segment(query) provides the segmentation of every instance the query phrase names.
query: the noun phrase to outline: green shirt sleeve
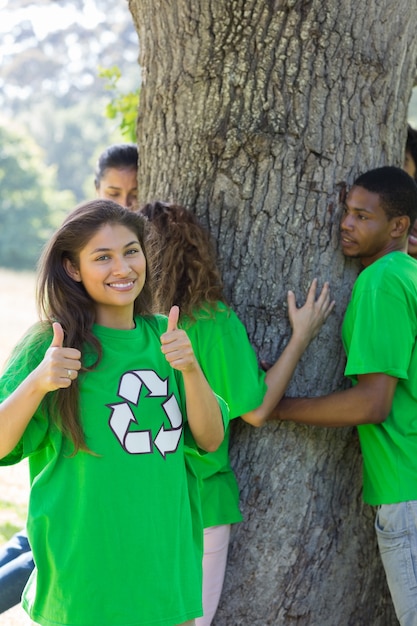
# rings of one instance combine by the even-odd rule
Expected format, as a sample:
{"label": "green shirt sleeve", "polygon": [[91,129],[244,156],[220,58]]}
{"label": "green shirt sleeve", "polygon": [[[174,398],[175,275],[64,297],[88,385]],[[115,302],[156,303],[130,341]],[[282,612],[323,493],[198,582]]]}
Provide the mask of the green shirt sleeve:
{"label": "green shirt sleeve", "polygon": [[415,341],[416,323],[416,315],[414,311],[410,311],[410,307],[406,292],[397,286],[393,281],[389,282],[388,275],[383,285],[380,281],[372,282],[372,273],[357,280],[346,314],[342,331],[342,335],[347,357],[345,375],[355,380],[358,375],[373,373],[381,373],[398,378],[407,379],[410,360]]}
{"label": "green shirt sleeve", "polygon": [[225,400],[229,408],[230,418],[233,419],[258,407],[262,402],[267,389],[265,381],[265,373],[259,368],[255,351],[250,343],[245,326],[241,322],[235,313],[224,305],[219,302],[219,309],[213,312],[212,316],[205,315],[197,316],[197,321],[184,328],[191,340],[196,356],[209,383],[215,393]]}
{"label": "green shirt sleeve", "polygon": [[[50,343],[53,334],[39,333],[39,328],[37,324],[26,334],[13,351],[7,363],[0,379],[0,403],[6,399],[40,363]],[[44,444],[49,427],[48,420],[43,411],[41,403],[30,421],[21,439],[13,451],[7,456],[0,460],[0,465],[9,465],[14,464],[41,448]]]}

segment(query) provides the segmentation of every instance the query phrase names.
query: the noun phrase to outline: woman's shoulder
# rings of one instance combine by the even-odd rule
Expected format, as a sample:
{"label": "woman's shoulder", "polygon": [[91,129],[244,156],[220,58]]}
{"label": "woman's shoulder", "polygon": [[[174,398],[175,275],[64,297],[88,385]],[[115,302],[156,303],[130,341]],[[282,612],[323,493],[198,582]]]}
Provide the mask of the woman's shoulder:
{"label": "woman's shoulder", "polygon": [[52,325],[48,322],[35,322],[24,334],[13,349],[4,366],[4,371],[10,371],[26,369],[32,370],[39,364],[51,342],[53,337]]}
{"label": "woman's shoulder", "polygon": [[49,322],[43,321],[38,321],[27,330],[18,342],[14,349],[12,354],[19,353],[29,350],[34,350],[42,348],[53,340],[53,331],[52,326]]}
{"label": "woman's shoulder", "polygon": [[215,306],[212,307],[211,311],[212,315],[212,319],[218,324],[230,325],[236,323],[242,324],[234,310],[228,305],[223,302],[217,302]]}
{"label": "woman's shoulder", "polygon": [[191,314],[185,314],[180,316],[181,327],[186,330],[191,327],[201,322],[216,323],[221,323],[229,317],[231,310],[225,303],[218,301],[219,302],[202,303],[197,309],[197,307],[192,310]]}
{"label": "woman's shoulder", "polygon": [[241,328],[245,328],[234,311],[226,303],[219,302],[214,305],[207,306],[195,311],[193,319],[189,318],[183,318],[181,325],[187,332],[190,330],[196,333],[203,332],[208,332],[219,335],[224,335],[233,332],[237,332]]}

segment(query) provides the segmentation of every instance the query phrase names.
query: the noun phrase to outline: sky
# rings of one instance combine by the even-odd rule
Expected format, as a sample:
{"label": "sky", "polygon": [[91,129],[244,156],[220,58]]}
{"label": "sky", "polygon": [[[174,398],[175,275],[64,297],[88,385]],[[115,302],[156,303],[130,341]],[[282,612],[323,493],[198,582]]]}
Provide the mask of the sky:
{"label": "sky", "polygon": [[[103,7],[107,5],[93,0],[85,0],[81,3],[68,0],[0,0],[0,77],[2,68],[12,67],[13,59],[28,49],[35,49],[49,35],[65,31],[66,52],[69,62],[80,66],[80,76],[84,62],[82,55],[86,54],[81,45],[73,45],[70,39],[72,30],[71,26],[76,24],[76,31],[93,32],[100,23],[100,46],[94,48],[93,39],[91,45],[92,56],[90,60],[90,65],[95,54],[103,45],[112,43],[116,33],[109,31],[106,35],[105,24],[111,19],[113,23],[127,24],[131,23],[132,33],[134,28],[126,0],[117,0],[111,18]],[[125,46],[123,56],[126,61],[137,64],[138,43],[133,41],[131,46]],[[47,56],[53,57],[54,50],[49,47],[42,50]],[[76,66],[72,66],[67,68],[73,72],[78,71]],[[8,76],[6,68],[4,76]],[[12,86],[8,85],[9,93]]]}
{"label": "sky", "polygon": [[11,0],[0,0],[0,63],[2,58],[15,54],[19,54],[28,45],[28,40],[21,40],[16,34],[15,26],[24,22],[30,21],[37,41],[40,41],[52,32],[59,32],[59,30],[68,28],[74,22],[88,29],[93,28],[99,21],[103,21],[106,17],[97,8],[93,0],[85,0],[82,12],[76,9],[71,3],[67,2],[62,3],[52,0],[45,2],[32,3],[28,2],[24,7]]}
{"label": "sky", "polygon": [[45,4],[30,4],[25,7],[13,8],[13,0],[0,0],[0,10],[1,14],[0,27],[0,31],[2,38],[7,36],[15,25],[25,20],[31,20],[37,38],[41,40],[50,32],[59,30],[65,28],[76,20],[80,24],[90,29],[99,19],[103,19],[103,15],[97,8],[95,4],[92,0],[85,0],[82,13],[67,3],[61,5],[57,2],[52,2]]}
{"label": "sky", "polygon": [[[88,29],[93,27],[99,21],[107,18],[97,7],[94,0],[84,0],[82,12],[67,2],[61,3],[57,0],[47,0],[43,2],[27,2],[26,7],[16,6],[15,0],[0,0],[0,62],[3,54],[7,55],[19,51],[19,43],[15,41],[12,31],[15,26],[25,20],[30,20],[37,39],[41,40],[51,32],[56,32],[69,26],[74,21]],[[417,88],[413,89],[409,110],[409,122],[417,128]]]}

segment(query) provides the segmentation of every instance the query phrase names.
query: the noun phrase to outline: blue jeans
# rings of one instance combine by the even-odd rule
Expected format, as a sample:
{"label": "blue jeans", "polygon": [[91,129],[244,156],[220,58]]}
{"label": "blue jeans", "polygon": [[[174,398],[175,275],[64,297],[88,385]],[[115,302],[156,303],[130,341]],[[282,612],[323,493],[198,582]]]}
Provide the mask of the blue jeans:
{"label": "blue jeans", "polygon": [[375,522],[378,544],[396,614],[401,626],[417,626],[417,501],[408,501],[396,504],[382,505],[378,508]]}
{"label": "blue jeans", "polygon": [[26,531],[22,531],[15,534],[5,545],[0,548],[0,613],[6,611],[20,602],[23,589],[25,586],[34,567],[31,549],[27,537]]}

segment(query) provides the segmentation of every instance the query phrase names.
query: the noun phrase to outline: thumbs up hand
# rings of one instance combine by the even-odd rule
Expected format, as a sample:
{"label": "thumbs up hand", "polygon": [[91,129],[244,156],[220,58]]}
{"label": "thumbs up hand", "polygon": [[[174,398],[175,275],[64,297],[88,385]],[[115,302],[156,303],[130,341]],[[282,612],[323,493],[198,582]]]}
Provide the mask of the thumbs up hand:
{"label": "thumbs up hand", "polygon": [[53,339],[51,343],[51,347],[63,347],[64,337],[64,332],[61,325],[57,322],[56,322],[52,324],[53,332]]}
{"label": "thumbs up hand", "polygon": [[64,332],[60,323],[56,322],[53,325],[53,338],[51,343],[45,354],[44,358],[40,364],[32,374],[36,377],[39,385],[45,393],[61,388],[66,388],[70,386],[73,380],[75,380],[81,367],[81,354],[79,350],[72,348],[63,347],[64,339]]}
{"label": "thumbs up hand", "polygon": [[179,306],[175,305],[171,307],[168,318],[168,323],[167,332],[172,332],[170,331],[178,330],[179,310]]}
{"label": "thumbs up hand", "polygon": [[169,312],[167,330],[161,337],[161,349],[167,360],[173,368],[184,372],[191,371],[198,366],[191,343],[185,331],[178,328],[179,312],[179,307],[174,305]]}

